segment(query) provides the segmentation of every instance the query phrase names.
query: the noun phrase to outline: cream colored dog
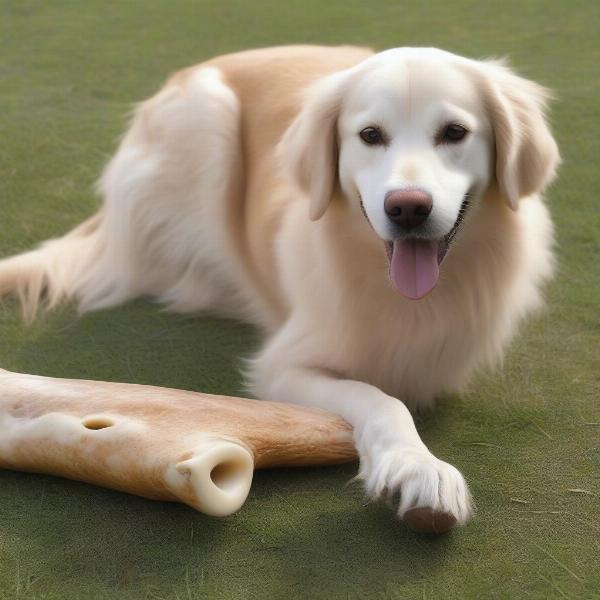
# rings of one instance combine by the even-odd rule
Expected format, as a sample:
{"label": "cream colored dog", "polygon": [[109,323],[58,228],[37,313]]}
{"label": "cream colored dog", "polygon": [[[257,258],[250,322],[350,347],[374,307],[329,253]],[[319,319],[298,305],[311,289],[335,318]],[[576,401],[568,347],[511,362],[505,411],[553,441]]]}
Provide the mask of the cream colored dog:
{"label": "cream colored dog", "polygon": [[429,406],[437,395],[459,391],[476,368],[497,362],[521,318],[540,303],[540,286],[552,273],[552,224],[538,195],[552,178],[560,157],[544,118],[545,91],[497,62],[477,62],[435,49],[399,48],[376,54],[361,48],[283,47],[222,56],[175,74],[157,95],[140,105],[131,126],[99,183],[105,203],[97,214],[64,237],[44,243],[39,249],[0,261],[0,293],[17,292],[30,319],[42,300],[48,308],[65,298],[75,298],[83,311],[112,306],[138,296],[150,296],[180,312],[214,311],[256,324],[265,332],[265,345],[248,365],[248,383],[256,397],[320,407],[338,413],[353,425],[362,478],[371,497],[391,499],[401,517],[418,507],[431,520],[465,523],[471,512],[470,494],[460,471],[435,457],[421,441],[409,411]]}

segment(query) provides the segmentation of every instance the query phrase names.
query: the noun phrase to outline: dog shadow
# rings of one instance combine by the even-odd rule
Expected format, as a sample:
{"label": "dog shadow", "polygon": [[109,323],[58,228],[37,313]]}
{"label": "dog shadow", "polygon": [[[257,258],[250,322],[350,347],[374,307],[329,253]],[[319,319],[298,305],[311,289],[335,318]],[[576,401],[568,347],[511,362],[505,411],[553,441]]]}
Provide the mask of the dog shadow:
{"label": "dog shadow", "polygon": [[[0,503],[5,514],[3,534],[18,551],[7,558],[18,562],[20,573],[30,579],[22,584],[42,593],[52,581],[74,579],[95,589],[122,590],[140,586],[159,595],[171,593],[185,584],[195,593],[212,593],[225,572],[237,581],[253,580],[259,572],[271,573],[273,592],[280,580],[289,589],[308,590],[311,581],[319,581],[319,594],[339,597],[341,580],[351,590],[382,590],[381,569],[390,574],[388,583],[419,583],[444,562],[459,533],[432,539],[412,532],[383,505],[366,503],[359,485],[349,483],[356,473],[356,465],[256,471],[250,496],[240,513],[225,519],[209,518],[179,504],[150,501],[80,483],[46,476],[0,471]],[[47,316],[26,329],[18,320],[14,309],[5,309],[0,315],[0,326],[7,334],[0,348],[0,365],[11,370],[43,375],[141,383],[231,395],[241,395],[240,359],[255,350],[259,339],[252,328],[227,320],[211,318],[188,319],[156,310],[154,306],[140,302],[114,310],[99,312],[76,320],[69,309]],[[335,573],[335,577],[323,578],[324,570]]]}

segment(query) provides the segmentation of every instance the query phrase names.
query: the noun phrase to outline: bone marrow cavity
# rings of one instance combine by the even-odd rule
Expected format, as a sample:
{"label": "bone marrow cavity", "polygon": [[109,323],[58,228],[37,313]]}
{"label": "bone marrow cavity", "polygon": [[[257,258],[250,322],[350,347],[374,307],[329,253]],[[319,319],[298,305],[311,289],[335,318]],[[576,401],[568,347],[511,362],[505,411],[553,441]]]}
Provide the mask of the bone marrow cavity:
{"label": "bone marrow cavity", "polygon": [[226,492],[231,492],[237,489],[241,484],[245,482],[248,477],[248,467],[247,463],[240,461],[230,460],[216,464],[210,472],[210,477],[215,486]]}

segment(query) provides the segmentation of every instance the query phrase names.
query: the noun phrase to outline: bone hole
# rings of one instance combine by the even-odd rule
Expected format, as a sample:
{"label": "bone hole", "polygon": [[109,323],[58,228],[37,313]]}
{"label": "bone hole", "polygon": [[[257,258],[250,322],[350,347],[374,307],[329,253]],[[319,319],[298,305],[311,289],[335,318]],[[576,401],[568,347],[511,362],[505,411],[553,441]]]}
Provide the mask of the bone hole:
{"label": "bone hole", "polygon": [[247,475],[247,466],[244,462],[240,461],[229,460],[216,465],[211,471],[210,476],[213,483],[219,488],[224,491],[229,492],[233,491],[240,483],[246,479]]}
{"label": "bone hole", "polygon": [[105,417],[91,417],[82,421],[83,425],[88,429],[93,430],[98,430],[110,427],[114,425],[114,421],[112,419]]}

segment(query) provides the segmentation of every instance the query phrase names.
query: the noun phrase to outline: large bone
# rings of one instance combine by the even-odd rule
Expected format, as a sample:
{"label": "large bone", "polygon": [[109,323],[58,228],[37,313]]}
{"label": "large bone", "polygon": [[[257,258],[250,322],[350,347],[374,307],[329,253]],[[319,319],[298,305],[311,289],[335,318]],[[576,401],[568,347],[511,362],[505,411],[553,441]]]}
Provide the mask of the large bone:
{"label": "large bone", "polygon": [[0,468],[57,475],[155,499],[183,502],[208,515],[225,516],[237,511],[243,504],[249,492],[254,468],[290,465],[320,465],[353,461],[356,457],[350,427],[346,422],[326,412],[276,403],[212,395],[143,385],[60,379],[13,373],[0,369]]}

